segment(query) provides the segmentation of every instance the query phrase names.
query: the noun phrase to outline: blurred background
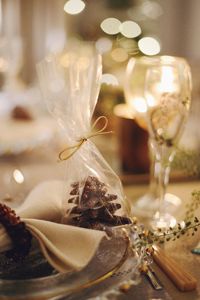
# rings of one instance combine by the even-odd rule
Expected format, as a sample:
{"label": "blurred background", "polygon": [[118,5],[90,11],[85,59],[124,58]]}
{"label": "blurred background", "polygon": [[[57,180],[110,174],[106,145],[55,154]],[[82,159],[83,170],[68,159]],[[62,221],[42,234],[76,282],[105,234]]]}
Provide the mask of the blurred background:
{"label": "blurred background", "polygon": [[[112,137],[105,136],[96,138],[95,142],[107,160],[121,177],[124,183],[138,183],[148,181],[149,168],[148,133],[138,114],[142,109],[140,104],[136,105],[135,112],[131,111],[126,104],[123,88],[127,62],[131,57],[163,55],[183,56],[188,60],[192,68],[193,80],[193,96],[190,116],[181,139],[178,152],[173,163],[173,173],[172,180],[185,177],[200,177],[200,133],[198,127],[198,122],[200,115],[200,34],[200,1],[174,0],[74,0],[0,0],[0,134],[0,163],[1,187],[0,196],[8,199],[15,197],[21,200],[29,189],[39,181],[62,176],[64,167],[56,162],[58,154],[65,144],[56,124],[47,112],[41,96],[36,74],[36,64],[50,52],[61,53],[69,42],[78,40],[93,41],[103,58],[103,75],[99,101],[95,112],[95,116],[105,115],[109,117],[109,127],[116,132]],[[112,142],[107,143],[107,139]]]}

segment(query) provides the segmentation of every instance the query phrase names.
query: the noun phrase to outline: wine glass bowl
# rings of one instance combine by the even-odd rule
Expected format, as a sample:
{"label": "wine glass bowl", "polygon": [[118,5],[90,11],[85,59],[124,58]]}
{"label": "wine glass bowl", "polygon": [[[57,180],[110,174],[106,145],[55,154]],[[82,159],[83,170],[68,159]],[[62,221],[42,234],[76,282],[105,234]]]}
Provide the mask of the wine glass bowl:
{"label": "wine glass bowl", "polygon": [[183,128],[184,123],[188,113],[190,105],[190,78],[189,73],[183,78],[180,73],[183,69],[178,66],[162,65],[163,66],[150,67],[147,71],[146,75],[145,94],[148,109],[147,118],[149,132],[152,138],[160,145],[164,143],[169,147],[173,145],[178,139]]}

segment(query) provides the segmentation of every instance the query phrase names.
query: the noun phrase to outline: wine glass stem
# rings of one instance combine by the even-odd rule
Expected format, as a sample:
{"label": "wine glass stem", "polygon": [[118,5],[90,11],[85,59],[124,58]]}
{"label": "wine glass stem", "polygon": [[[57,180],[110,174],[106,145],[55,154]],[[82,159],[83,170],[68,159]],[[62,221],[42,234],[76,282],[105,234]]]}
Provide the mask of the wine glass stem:
{"label": "wine glass stem", "polygon": [[172,161],[174,154],[174,150],[172,147],[168,147],[164,145],[160,145],[162,146],[156,147],[157,148],[155,152],[155,163],[154,174],[154,178],[157,179],[157,189],[158,187],[157,193],[159,200],[159,212],[158,210],[159,215],[165,214],[164,209],[164,202],[166,191],[168,185],[169,179],[171,161]]}
{"label": "wine glass stem", "polygon": [[159,214],[161,215],[163,212],[163,205],[166,192],[166,189],[169,181],[170,165],[169,163],[166,167],[166,165],[164,165],[162,161],[156,161],[156,169],[159,170],[158,181],[158,186],[159,204]]}
{"label": "wine glass stem", "polygon": [[158,198],[158,175],[156,169],[156,161],[154,152],[151,146],[151,141],[149,138],[149,146],[150,164],[150,176],[149,191],[151,195],[152,195],[155,200]]}

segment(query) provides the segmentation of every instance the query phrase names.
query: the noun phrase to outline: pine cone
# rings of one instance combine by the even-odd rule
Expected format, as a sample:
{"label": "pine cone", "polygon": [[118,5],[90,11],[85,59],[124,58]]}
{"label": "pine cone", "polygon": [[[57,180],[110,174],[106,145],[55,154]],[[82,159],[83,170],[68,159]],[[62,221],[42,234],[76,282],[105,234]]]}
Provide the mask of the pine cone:
{"label": "pine cone", "polygon": [[[107,189],[104,183],[100,182],[98,178],[91,176],[89,176],[86,181],[79,184],[77,182],[72,184],[72,190],[69,195],[74,195],[74,198],[68,199],[69,203],[74,203],[75,205],[69,213],[68,224],[88,228],[94,229],[103,230],[108,226],[116,226],[124,224],[130,224],[131,220],[128,218],[115,215],[116,211],[121,208],[121,204],[113,202],[113,201],[117,200],[117,195],[107,193]],[[80,189],[82,189],[82,194],[80,193]]]}
{"label": "pine cone", "polygon": [[31,233],[27,230],[24,222],[21,222],[20,218],[16,215],[15,211],[6,205],[0,203],[0,223],[3,225],[12,241],[13,245],[13,248],[5,253],[8,258],[11,258],[16,261],[22,260],[25,256],[27,256],[30,250],[32,237]]}

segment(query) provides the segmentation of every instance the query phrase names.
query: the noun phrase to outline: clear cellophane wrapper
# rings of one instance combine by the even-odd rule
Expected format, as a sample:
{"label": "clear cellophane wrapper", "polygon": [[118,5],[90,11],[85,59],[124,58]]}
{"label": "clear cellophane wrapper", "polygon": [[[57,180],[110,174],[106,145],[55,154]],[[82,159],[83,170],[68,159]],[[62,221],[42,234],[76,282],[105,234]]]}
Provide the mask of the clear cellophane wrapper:
{"label": "clear cellophane wrapper", "polygon": [[59,55],[50,55],[38,65],[38,73],[42,91],[49,111],[57,121],[64,131],[66,142],[66,150],[63,152],[66,165],[66,170],[63,205],[63,222],[69,224],[86,228],[101,229],[110,226],[116,226],[129,223],[129,218],[126,217],[126,205],[121,182],[119,178],[105,160],[93,142],[88,138],[92,130],[92,117],[96,105],[101,83],[102,68],[101,57],[91,44],[82,44],[80,45],[70,45],[65,52]]}

